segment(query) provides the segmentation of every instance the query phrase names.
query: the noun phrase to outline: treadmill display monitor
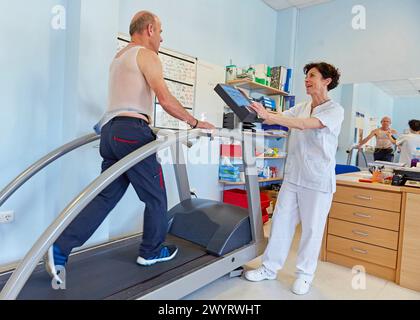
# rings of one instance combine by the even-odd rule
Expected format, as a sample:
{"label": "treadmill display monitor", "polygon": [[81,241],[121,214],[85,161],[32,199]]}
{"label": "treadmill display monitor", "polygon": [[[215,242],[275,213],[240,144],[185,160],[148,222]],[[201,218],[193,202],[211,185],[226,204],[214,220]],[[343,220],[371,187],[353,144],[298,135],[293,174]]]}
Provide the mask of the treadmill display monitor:
{"label": "treadmill display monitor", "polygon": [[223,84],[218,84],[214,89],[216,92],[232,110],[238,117],[240,121],[248,123],[261,122],[262,120],[258,116],[256,112],[251,108],[251,102],[241,91],[234,87],[229,85]]}
{"label": "treadmill display monitor", "polygon": [[222,85],[227,94],[228,94],[237,105],[242,107],[245,106],[249,106],[250,104],[249,100],[237,89],[231,86],[223,85]]}

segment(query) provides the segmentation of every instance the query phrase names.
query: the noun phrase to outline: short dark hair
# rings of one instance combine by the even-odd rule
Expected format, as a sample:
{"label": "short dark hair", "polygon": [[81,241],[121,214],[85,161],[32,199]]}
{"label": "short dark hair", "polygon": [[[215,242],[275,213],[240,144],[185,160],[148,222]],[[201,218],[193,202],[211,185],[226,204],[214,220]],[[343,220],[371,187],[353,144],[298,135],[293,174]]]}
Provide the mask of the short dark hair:
{"label": "short dark hair", "polygon": [[151,24],[155,24],[157,16],[154,14],[148,11],[139,11],[134,17],[131,22],[130,27],[130,36],[132,36],[136,33],[142,33]]}
{"label": "short dark hair", "polygon": [[325,62],[313,62],[306,65],[303,70],[305,75],[313,68],[315,68],[320,72],[324,79],[331,78],[332,80],[330,84],[328,86],[328,91],[330,91],[335,88],[336,88],[339,83],[339,80],[341,75],[339,69],[338,69],[332,65]]}
{"label": "short dark hair", "polygon": [[420,131],[420,120],[417,120],[413,119],[408,122],[408,124],[411,130],[416,132],[419,131]]}

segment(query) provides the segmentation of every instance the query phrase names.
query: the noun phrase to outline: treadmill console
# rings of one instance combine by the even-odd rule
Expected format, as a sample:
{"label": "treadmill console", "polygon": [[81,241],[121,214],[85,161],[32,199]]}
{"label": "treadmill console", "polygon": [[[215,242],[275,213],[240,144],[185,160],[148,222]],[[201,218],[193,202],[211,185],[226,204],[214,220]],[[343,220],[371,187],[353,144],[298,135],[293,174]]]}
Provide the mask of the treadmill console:
{"label": "treadmill console", "polygon": [[250,107],[251,102],[241,91],[234,87],[229,85],[223,84],[218,84],[214,90],[224,101],[240,119],[240,121],[250,123],[258,122],[262,122],[255,111]]}

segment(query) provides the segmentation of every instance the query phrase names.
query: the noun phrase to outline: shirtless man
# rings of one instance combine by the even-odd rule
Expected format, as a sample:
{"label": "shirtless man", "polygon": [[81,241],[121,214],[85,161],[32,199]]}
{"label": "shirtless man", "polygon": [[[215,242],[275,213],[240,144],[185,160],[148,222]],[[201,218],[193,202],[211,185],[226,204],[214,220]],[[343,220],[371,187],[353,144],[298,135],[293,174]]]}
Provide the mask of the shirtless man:
{"label": "shirtless man", "polygon": [[385,161],[392,162],[394,157],[394,146],[396,143],[396,137],[397,131],[390,127],[391,123],[391,118],[386,116],[381,119],[381,127],[374,130],[365,138],[360,141],[358,147],[360,148],[370,140],[374,137],[376,137],[376,145],[374,153],[374,161]]}

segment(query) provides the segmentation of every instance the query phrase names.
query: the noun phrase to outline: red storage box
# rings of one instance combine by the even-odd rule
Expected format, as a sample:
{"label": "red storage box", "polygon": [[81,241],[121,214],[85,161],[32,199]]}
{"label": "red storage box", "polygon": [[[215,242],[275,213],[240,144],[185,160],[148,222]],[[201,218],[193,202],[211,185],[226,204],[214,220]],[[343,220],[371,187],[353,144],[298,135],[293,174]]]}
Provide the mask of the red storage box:
{"label": "red storage box", "polygon": [[242,156],[242,146],[240,145],[236,145],[228,144],[230,145],[225,144],[221,144],[221,148],[220,153],[221,153],[221,157],[230,157],[241,158]]}
{"label": "red storage box", "polygon": [[[248,208],[247,194],[245,190],[237,189],[232,189],[230,190],[225,190],[223,196],[223,202],[244,208]],[[270,205],[271,200],[267,194],[263,192],[260,192],[261,204],[262,215],[263,223],[265,223],[269,220],[269,216],[267,210],[266,210]]]}

